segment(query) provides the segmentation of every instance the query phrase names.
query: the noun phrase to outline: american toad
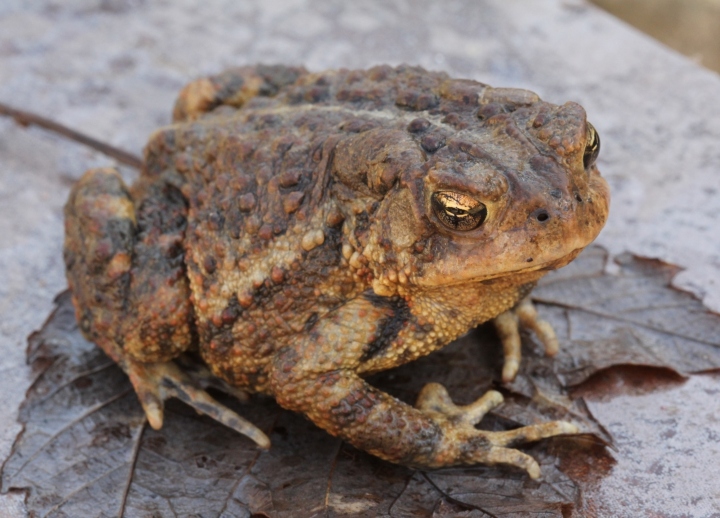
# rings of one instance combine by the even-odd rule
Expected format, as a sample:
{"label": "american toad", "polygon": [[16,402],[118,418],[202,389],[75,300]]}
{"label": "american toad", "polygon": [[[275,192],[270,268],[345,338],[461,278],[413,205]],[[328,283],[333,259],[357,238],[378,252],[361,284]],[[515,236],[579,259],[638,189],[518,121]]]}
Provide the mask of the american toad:
{"label": "american toad", "polygon": [[595,165],[600,140],[578,104],[552,105],[525,90],[497,88],[407,66],[309,73],[300,68],[258,66],[241,68],[192,82],[182,90],[174,110],[174,123],[151,136],[140,179],[128,189],[114,169],[89,170],[74,187],[66,207],[65,261],[78,320],[83,332],[127,372],[153,428],[161,427],[163,400],[174,395],[268,448],[269,440],[260,430],[214,400],[172,360],[188,350],[197,351],[214,376],[236,389],[273,395],[281,406],[304,414],[320,427],[385,460],[425,468],[479,463],[516,465],[536,477],[541,476],[535,459],[507,446],[579,430],[569,422],[549,422],[501,432],[480,431],[474,425],[503,399],[493,390],[469,406],[455,406],[441,385],[426,385],[413,408],[366,384],[364,376],[400,365],[439,349],[478,324],[494,319],[505,348],[504,381],[515,377],[520,359],[519,325],[533,329],[552,355],[558,345],[551,327],[539,319],[527,296],[540,276],[569,262],[596,237],[608,216],[609,192]]}

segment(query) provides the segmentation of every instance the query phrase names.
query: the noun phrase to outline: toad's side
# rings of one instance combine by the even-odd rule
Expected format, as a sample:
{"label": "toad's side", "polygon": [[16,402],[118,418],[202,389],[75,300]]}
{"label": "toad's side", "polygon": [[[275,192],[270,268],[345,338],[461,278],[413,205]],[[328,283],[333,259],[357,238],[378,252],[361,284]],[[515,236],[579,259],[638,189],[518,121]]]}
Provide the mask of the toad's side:
{"label": "toad's side", "polygon": [[479,463],[515,464],[537,478],[540,470],[534,459],[507,446],[578,430],[567,422],[550,422],[503,432],[480,431],[474,425],[503,399],[493,390],[468,407],[456,407],[439,384],[427,385],[413,408],[368,385],[362,376],[410,362],[443,346],[480,323],[494,318],[507,352],[503,379],[513,379],[519,360],[518,322],[533,328],[552,354],[558,348],[551,329],[537,317],[526,297],[539,276],[572,260],[599,232],[607,216],[609,193],[595,166],[598,138],[578,104],[554,106],[527,91],[495,88],[409,67],[309,74],[302,69],[257,66],[233,70],[186,86],[175,107],[174,124],[151,137],[141,178],[128,189],[114,170],[89,170],[73,190],[66,208],[65,260],[81,330],[127,371],[153,427],[162,425],[162,400],[175,395],[266,447],[270,442],[260,430],[215,402],[171,361],[186,350],[198,350],[211,372],[232,387],[273,395],[282,406],[305,414],[320,427],[379,457],[411,466],[434,467]]}

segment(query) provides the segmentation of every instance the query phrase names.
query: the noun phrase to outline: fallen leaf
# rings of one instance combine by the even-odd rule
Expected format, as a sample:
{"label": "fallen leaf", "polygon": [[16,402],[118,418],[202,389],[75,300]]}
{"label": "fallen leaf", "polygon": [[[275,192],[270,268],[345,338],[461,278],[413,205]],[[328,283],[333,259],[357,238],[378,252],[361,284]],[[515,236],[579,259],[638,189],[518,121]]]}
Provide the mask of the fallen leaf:
{"label": "fallen leaf", "polygon": [[637,258],[628,253],[615,259],[620,270],[615,274],[604,273],[608,253],[600,247],[591,247],[575,262],[547,277],[533,293],[533,298],[544,307],[543,315],[555,328],[562,347],[553,367],[565,386],[578,385],[597,372],[614,365],[635,365],[670,369],[682,375],[720,369],[720,316],[707,310],[694,296],[671,287],[672,278],[681,270],[677,267],[657,260]]}
{"label": "fallen leaf", "polygon": [[263,453],[248,440],[173,400],[167,405],[165,425],[159,432],[149,428],[125,376],[104,354],[79,335],[67,293],[57,297],[57,308],[40,331],[31,335],[27,358],[36,375],[19,415],[24,428],[2,470],[2,491],[23,489],[31,516],[221,516],[225,517],[384,516],[469,516],[566,517],[583,510],[582,487],[611,469],[613,462],[603,445],[612,439],[588,411],[581,398],[571,399],[565,389],[612,365],[650,365],[685,373],[712,369],[720,365],[720,317],[709,313],[693,297],[668,287],[675,269],[662,263],[623,256],[616,276],[605,273],[606,252],[596,246],[583,254],[571,266],[550,276],[537,291],[542,315],[556,325],[563,348],[556,359],[545,358],[532,337],[525,337],[523,366],[515,383],[502,387],[498,381],[503,356],[491,329],[486,326],[427,358],[371,378],[373,384],[410,403],[429,380],[444,383],[457,403],[469,403],[492,387],[504,391],[506,403],[484,419],[480,428],[501,429],[553,419],[573,420],[593,435],[553,438],[524,449],[540,461],[544,478],[535,482],[516,469],[482,466],[421,472],[386,463],[327,435],[301,416],[280,409],[270,398],[256,397],[245,406],[228,396],[214,395],[267,432],[274,446]]}

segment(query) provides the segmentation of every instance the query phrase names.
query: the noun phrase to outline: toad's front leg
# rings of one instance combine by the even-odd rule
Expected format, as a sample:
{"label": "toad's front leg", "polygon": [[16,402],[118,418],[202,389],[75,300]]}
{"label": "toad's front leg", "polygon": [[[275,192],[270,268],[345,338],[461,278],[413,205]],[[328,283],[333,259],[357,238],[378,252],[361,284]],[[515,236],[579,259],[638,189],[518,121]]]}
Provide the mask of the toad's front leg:
{"label": "toad's front leg", "polygon": [[507,383],[512,382],[516,377],[520,367],[521,357],[521,344],[520,329],[524,328],[534,332],[545,348],[546,355],[555,356],[559,350],[559,343],[554,330],[548,322],[539,318],[538,313],[533,304],[530,297],[526,297],[513,308],[499,315],[493,320],[496,330],[503,345],[504,355],[504,363],[502,373],[502,382]]}
{"label": "toad's front leg", "polygon": [[442,386],[433,383],[424,388],[414,408],[369,385],[355,373],[364,351],[377,329],[367,321],[373,321],[378,309],[361,297],[322,320],[294,346],[283,349],[276,357],[271,375],[271,386],[277,401],[284,407],[304,413],[319,426],[359,448],[392,462],[422,468],[437,468],[458,465],[487,464],[508,464],[522,468],[533,478],[540,477],[540,468],[533,458],[509,446],[558,435],[579,433],[574,424],[559,421],[523,427],[515,430],[496,432],[478,430],[474,426],[487,412],[501,403],[503,399],[498,392],[491,391],[474,403],[464,407],[455,406]]}

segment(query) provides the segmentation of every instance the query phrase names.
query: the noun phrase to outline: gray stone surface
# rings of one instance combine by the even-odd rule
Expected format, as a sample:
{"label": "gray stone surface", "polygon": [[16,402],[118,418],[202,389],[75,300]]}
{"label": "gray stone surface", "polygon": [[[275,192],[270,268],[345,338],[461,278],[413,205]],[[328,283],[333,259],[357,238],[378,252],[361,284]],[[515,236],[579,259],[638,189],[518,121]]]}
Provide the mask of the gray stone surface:
{"label": "gray stone surface", "polygon": [[[151,130],[167,122],[176,91],[188,80],[233,65],[258,62],[305,64],[309,69],[412,63],[497,85],[526,87],[550,101],[576,100],[586,107],[603,140],[600,167],[613,189],[611,220],[598,241],[614,253],[629,251],[683,265],[677,284],[702,296],[707,305],[720,312],[720,242],[717,224],[720,207],[720,101],[720,78],[581,1],[542,0],[382,1],[224,0],[208,1],[80,0],[3,0],[0,4],[0,101],[45,115],[138,154]],[[0,392],[0,458],[5,458],[19,429],[14,419],[32,375],[24,365],[25,337],[42,323],[51,308],[53,296],[65,287],[61,256],[62,206],[70,184],[87,168],[110,163],[105,157],[36,129],[25,130],[8,120],[0,120]],[[708,497],[701,469],[679,463],[672,473],[658,476],[664,483],[655,500],[657,516],[680,515],[693,501],[698,517],[720,512]],[[646,442],[633,428],[631,411],[622,428],[620,457],[626,444]],[[16,500],[0,499],[0,516],[17,516]],[[630,474],[652,469],[644,458],[625,464]],[[646,491],[616,482],[606,484],[610,491]],[[720,380],[706,377],[703,390],[720,390]],[[677,405],[679,413],[692,420],[694,406]],[[720,466],[720,452],[709,449],[709,465]],[[679,477],[688,483],[672,487],[667,477]],[[597,410],[613,415],[612,401]]]}
{"label": "gray stone surface", "polygon": [[720,454],[717,413],[708,410],[708,402],[717,401],[720,379],[716,376],[694,376],[685,384],[675,386],[664,391],[638,395],[619,395],[609,400],[592,402],[591,408],[596,418],[605,425],[615,439],[618,450],[612,453],[617,461],[610,476],[591,492],[591,498],[595,503],[598,517],[715,517],[720,516],[720,469],[718,465]]}

